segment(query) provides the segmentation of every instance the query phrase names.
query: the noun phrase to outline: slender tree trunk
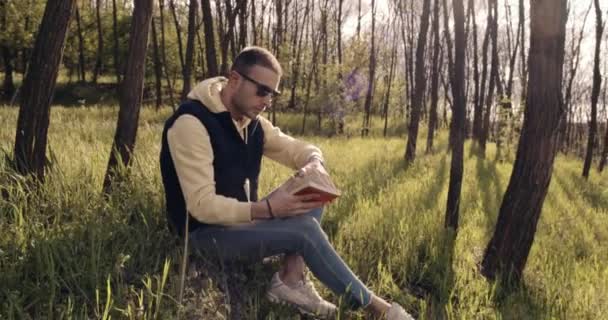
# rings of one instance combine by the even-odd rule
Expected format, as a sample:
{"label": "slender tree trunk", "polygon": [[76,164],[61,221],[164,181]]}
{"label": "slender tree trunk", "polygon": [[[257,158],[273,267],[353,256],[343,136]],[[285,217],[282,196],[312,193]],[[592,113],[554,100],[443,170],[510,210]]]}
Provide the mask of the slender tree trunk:
{"label": "slender tree trunk", "polygon": [[338,9],[336,19],[337,26],[336,27],[337,37],[336,41],[337,43],[337,47],[338,63],[341,67],[342,63],[342,9],[344,0],[338,0]]}
{"label": "slender tree trunk", "polygon": [[153,48],[153,61],[154,65],[155,85],[155,105],[157,112],[162,105],[163,101],[162,86],[162,65],[161,65],[157,33],[156,28],[156,23],[152,17],[151,25]]}
{"label": "slender tree trunk", "polygon": [[119,47],[118,30],[117,13],[116,0],[112,0],[113,23],[113,34],[114,46],[113,50],[114,56],[114,64],[116,76],[116,82],[119,86],[121,79],[121,70],[119,56]]}
{"label": "slender tree trunk", "polygon": [[464,94],[465,78],[465,56],[466,40],[464,30],[464,11],[463,0],[456,0],[453,2],[454,18],[455,42],[455,58],[450,77],[452,84],[452,94],[454,99],[452,123],[453,141],[448,197],[446,210],[445,227],[457,230],[459,219],[459,209],[463,172],[463,163],[464,143],[466,106]]}
{"label": "slender tree trunk", "polygon": [[520,70],[521,98],[521,102],[520,108],[524,107],[523,105],[526,100],[527,92],[527,82],[526,53],[526,37],[525,33],[526,29],[525,22],[525,13],[524,0],[519,0],[519,27],[521,30],[519,41],[520,41]]}
{"label": "slender tree trunk", "polygon": [[2,94],[6,100],[10,100],[15,92],[15,86],[13,80],[13,62],[12,64],[13,56],[9,48],[3,45],[4,46],[0,46],[0,50],[2,53],[4,64],[4,71],[5,75],[2,87]]}
{"label": "slender tree trunk", "polygon": [[473,38],[473,61],[474,69],[473,73],[474,85],[474,93],[473,102],[474,106],[472,135],[474,141],[479,141],[481,134],[482,120],[483,110],[481,101],[483,95],[480,90],[480,72],[479,68],[478,45],[478,32],[476,20],[475,0],[469,0],[469,10],[473,23],[473,32],[472,30]]}
{"label": "slender tree trunk", "polygon": [[[178,53],[181,70],[184,70],[185,66],[183,48],[181,25],[180,25],[176,10],[175,1],[173,0],[169,0],[169,5],[173,19],[175,28],[176,30],[176,35],[178,46]],[[191,14],[189,8],[189,18]],[[189,19],[189,25],[190,23],[190,17]],[[190,28],[190,26],[187,27]]]}
{"label": "slender tree trunk", "polygon": [[376,59],[375,52],[375,29],[376,9],[375,0],[372,0],[371,4],[372,6],[372,16],[371,39],[370,52],[368,85],[364,107],[365,112],[362,131],[362,137],[369,135],[370,125],[370,114],[373,101],[373,91],[374,87],[373,84],[375,76]]}
{"label": "slender tree trunk", "polygon": [[[604,117],[606,118],[605,133],[604,141],[603,146],[603,150],[601,154],[599,163],[598,170],[601,174],[608,160],[608,114]],[[604,85],[603,95],[603,99],[604,111],[608,110],[606,106],[608,103],[607,97],[608,85]]]}
{"label": "slender tree trunk", "polygon": [[512,173],[500,210],[495,231],[486,249],[482,263],[482,274],[488,278],[493,279],[500,275],[501,279],[516,283],[520,281],[535,236],[536,228],[551,179],[554,160],[558,147],[558,139],[557,128],[564,115],[561,91],[562,70],[564,59],[565,26],[567,0],[535,0],[530,2],[531,10],[531,36],[529,58],[529,77],[524,124]]}
{"label": "slender tree trunk", "polygon": [[198,6],[198,0],[190,0],[189,3],[188,26],[187,46],[186,48],[185,65],[183,71],[183,87],[181,95],[181,101],[185,101],[189,92],[191,88],[192,75],[192,70],[194,62],[194,46],[196,31],[196,25]]}
{"label": "slender tree trunk", "polygon": [[202,0],[201,5],[202,3],[203,22],[205,34],[205,56],[207,63],[207,77],[213,77],[219,75],[215,45],[215,39],[213,23],[213,17],[211,11],[210,0]]}
{"label": "slender tree trunk", "polygon": [[101,22],[101,0],[95,0],[96,12],[97,36],[97,56],[93,74],[93,80],[92,78],[93,83],[97,83],[101,70],[103,66],[103,45],[104,47],[103,38],[103,30]]}
{"label": "slender tree trunk", "polygon": [[426,85],[425,72],[424,55],[426,43],[427,33],[429,25],[430,5],[431,0],[424,0],[423,4],[418,41],[416,51],[415,87],[413,103],[412,104],[412,112],[408,129],[408,135],[405,156],[406,163],[411,163],[416,158],[416,147],[418,135],[420,116],[421,111],[423,107],[423,97]]}
{"label": "slender tree trunk", "polygon": [[429,119],[427,141],[426,152],[429,153],[433,151],[433,145],[434,135],[438,120],[437,108],[438,104],[439,86],[439,75],[440,71],[439,67],[440,51],[440,45],[439,18],[440,4],[439,0],[435,0],[433,12],[433,23],[432,27],[433,35],[433,49],[431,65],[431,101],[429,113]]}
{"label": "slender tree trunk", "polygon": [[50,107],[55,87],[59,67],[63,52],[70,17],[74,9],[76,0],[58,0],[47,2],[42,20],[38,31],[30,61],[30,67],[25,76],[22,88],[21,100],[16,131],[14,149],[15,167],[18,172],[24,175],[34,174],[40,181],[44,181],[44,170],[46,162],[45,154],[47,142],[47,135],[50,117]]}
{"label": "slender tree trunk", "polygon": [[164,16],[165,5],[164,4],[164,0],[159,0],[160,25],[161,37],[160,50],[163,68],[168,88],[169,93],[169,97],[171,106],[174,106],[175,102],[173,94],[174,90],[173,85],[169,72],[169,66],[167,62],[166,53],[165,29]]}
{"label": "slender tree trunk", "polygon": [[77,3],[75,10],[75,14],[77,25],[78,40],[79,56],[79,82],[86,82],[86,68],[84,52],[84,40],[82,32],[81,20],[80,11]]}
{"label": "slender tree trunk", "polygon": [[[297,32],[297,28],[294,40],[298,44],[294,46],[295,63],[292,66],[292,78],[290,99],[288,104],[288,108],[291,109],[295,108],[296,88],[298,81],[300,69],[302,49],[303,31]],[[308,19],[310,2],[311,1],[307,0],[303,19],[302,20],[302,25],[305,25],[306,20]],[[298,23],[297,15],[295,21],[296,27]],[[296,10],[293,12],[297,12],[297,6],[298,2],[296,2]]]}
{"label": "slender tree trunk", "polygon": [[591,96],[591,117],[589,125],[589,130],[585,160],[582,174],[584,178],[588,178],[592,162],[594,147],[597,131],[597,106],[601,87],[602,77],[600,71],[600,65],[601,43],[604,25],[602,21],[602,14],[599,0],[594,0],[596,19],[596,39],[593,76],[593,84]]}
{"label": "slender tree trunk", "polygon": [[499,69],[498,54],[497,29],[497,19],[495,7],[497,4],[496,0],[488,0],[488,6],[490,11],[494,12],[493,17],[489,17],[488,20],[491,36],[492,46],[491,59],[490,76],[487,96],[485,102],[486,108],[484,114],[482,132],[480,143],[480,153],[485,158],[487,139],[488,141],[491,128],[490,118],[494,101],[494,91],[498,81],[499,81],[498,76]]}
{"label": "slender tree trunk", "polygon": [[120,107],[116,130],[104,182],[104,192],[108,193],[115,182],[121,178],[120,167],[119,163],[128,168],[130,163],[135,144],[144,83],[146,54],[148,42],[148,34],[152,18],[153,0],[134,0],[133,19],[131,25],[128,55],[126,62],[125,78],[121,85],[119,100]]}

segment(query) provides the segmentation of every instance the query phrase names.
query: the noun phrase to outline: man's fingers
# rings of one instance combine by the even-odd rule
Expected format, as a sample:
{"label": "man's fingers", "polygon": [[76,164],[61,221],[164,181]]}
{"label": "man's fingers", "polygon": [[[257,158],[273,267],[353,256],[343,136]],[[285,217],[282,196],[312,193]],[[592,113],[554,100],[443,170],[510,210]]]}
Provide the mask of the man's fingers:
{"label": "man's fingers", "polygon": [[320,194],[312,193],[314,194],[297,195],[295,196],[297,200],[301,202],[305,202],[319,199],[321,196]]}
{"label": "man's fingers", "polygon": [[324,205],[324,202],[320,201],[306,201],[308,202],[303,202],[299,207],[299,209],[303,209],[308,210],[321,207]]}

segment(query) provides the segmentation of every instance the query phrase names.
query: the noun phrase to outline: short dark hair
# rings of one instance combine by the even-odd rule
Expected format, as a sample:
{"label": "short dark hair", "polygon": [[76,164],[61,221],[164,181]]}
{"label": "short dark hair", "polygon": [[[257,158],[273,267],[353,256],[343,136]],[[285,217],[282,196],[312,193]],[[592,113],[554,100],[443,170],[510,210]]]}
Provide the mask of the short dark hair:
{"label": "short dark hair", "polygon": [[231,70],[236,71],[240,73],[248,74],[249,68],[255,65],[259,65],[265,67],[274,71],[280,76],[282,75],[282,69],[279,62],[273,54],[269,51],[261,47],[254,46],[250,46],[243,49],[237,56],[234,60],[232,65]]}

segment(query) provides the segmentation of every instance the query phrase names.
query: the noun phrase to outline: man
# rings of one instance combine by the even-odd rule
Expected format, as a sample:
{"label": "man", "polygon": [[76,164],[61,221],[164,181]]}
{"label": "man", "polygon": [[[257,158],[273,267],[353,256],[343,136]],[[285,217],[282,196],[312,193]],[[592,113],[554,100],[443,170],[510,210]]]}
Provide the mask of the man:
{"label": "man", "polygon": [[369,291],[353,273],[334,250],[320,226],[323,202],[315,201],[315,195],[294,196],[280,188],[263,199],[258,199],[257,190],[262,155],[304,173],[314,169],[326,175],[321,151],[316,147],[286,135],[260,115],[270,105],[272,98],[276,94],[282,72],[280,65],[274,56],[264,48],[250,47],[245,49],[236,57],[228,77],[211,78],[199,83],[188,95],[189,101],[182,104],[176,112],[167,120],[163,134],[160,160],[170,225],[179,233],[184,233],[188,216],[190,243],[195,250],[215,253],[224,261],[245,258],[257,259],[285,253],[282,267],[272,278],[267,295],[272,302],[285,302],[296,306],[300,311],[326,318],[335,316],[336,306],[320,297],[311,282],[305,279],[305,265],[323,283],[338,295],[344,295],[354,308],[365,307],[379,315],[385,314],[387,319],[412,319],[397,303],[389,304]]}

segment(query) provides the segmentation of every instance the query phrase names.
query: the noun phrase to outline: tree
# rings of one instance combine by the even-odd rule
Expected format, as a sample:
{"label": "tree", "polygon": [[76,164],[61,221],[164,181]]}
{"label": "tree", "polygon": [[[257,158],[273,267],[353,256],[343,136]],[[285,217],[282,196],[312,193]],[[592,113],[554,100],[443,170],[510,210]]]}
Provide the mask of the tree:
{"label": "tree", "polygon": [[139,113],[142,99],[145,68],[146,54],[148,42],[148,35],[152,18],[153,0],[134,0],[133,19],[131,25],[128,55],[126,62],[126,68],[123,82],[120,87],[119,102],[120,107],[119,112],[115,136],[104,181],[104,191],[108,192],[114,182],[115,178],[119,178],[119,160],[123,166],[128,167],[130,162],[135,143],[138,124]]}
{"label": "tree", "polygon": [[79,53],[78,58],[79,64],[78,62],[79,68],[79,82],[86,82],[86,68],[84,52],[84,39],[82,29],[82,24],[81,19],[80,10],[77,3],[75,10],[75,16],[77,25],[78,41],[78,51]]}
{"label": "tree", "polygon": [[101,71],[103,64],[103,48],[104,44],[103,39],[103,29],[101,19],[101,0],[95,0],[97,32],[97,56],[93,74],[93,80],[92,78],[93,83],[97,83],[98,77]]}
{"label": "tree", "polygon": [[464,29],[464,11],[463,0],[456,0],[453,2],[455,38],[455,58],[452,66],[450,69],[450,74],[452,93],[454,101],[452,110],[453,114],[451,127],[452,137],[451,143],[453,143],[448,195],[446,211],[445,226],[457,231],[459,216],[459,204],[461,191],[463,172],[463,162],[466,108],[464,86],[465,88],[465,57],[466,39]]}
{"label": "tree", "polygon": [[207,77],[211,77],[219,75],[218,69],[216,52],[215,47],[215,40],[213,22],[213,17],[211,11],[210,0],[202,0],[201,4],[203,19],[203,23],[205,35],[205,56],[207,63]]}
{"label": "tree", "polygon": [[425,72],[424,55],[427,38],[427,32],[429,27],[430,5],[430,0],[423,0],[423,9],[420,22],[420,27],[416,51],[415,85],[410,121],[408,128],[408,135],[405,156],[405,160],[408,164],[414,161],[416,154],[416,149],[421,111],[423,107],[423,97],[426,86]]}
{"label": "tree", "polygon": [[118,28],[116,0],[112,0],[113,27],[113,42],[114,40],[113,51],[114,65],[116,76],[116,83],[119,84],[121,79],[121,72],[119,56],[119,47],[118,32]]}
{"label": "tree", "polygon": [[438,121],[438,116],[437,112],[439,88],[439,75],[441,71],[440,66],[441,55],[440,48],[441,44],[439,25],[439,18],[440,4],[439,0],[435,0],[434,4],[432,29],[433,35],[433,49],[431,65],[431,88],[430,92],[431,96],[430,112],[429,119],[426,151],[428,153],[432,151],[433,145],[434,134]]}
{"label": "tree", "polygon": [[183,101],[186,99],[187,95],[191,88],[192,75],[192,71],[194,60],[194,45],[196,30],[196,21],[198,6],[198,0],[190,0],[189,3],[188,26],[188,30],[186,50],[185,63],[182,73],[183,75],[183,87],[181,95],[181,100]]}
{"label": "tree", "polygon": [[486,109],[484,113],[482,131],[481,129],[480,150],[480,154],[485,157],[486,145],[490,131],[490,117],[494,100],[494,91],[497,86],[499,88],[497,93],[501,94],[499,74],[499,66],[498,47],[497,34],[498,30],[497,13],[498,15],[497,6],[497,0],[488,0],[488,7],[489,12],[488,21],[488,28],[490,28],[490,36],[492,43],[491,60],[489,85],[488,86],[488,93],[485,100]]}
{"label": "tree", "polygon": [[482,263],[481,273],[488,278],[495,279],[498,275],[502,280],[520,281],[533,241],[545,197],[550,183],[554,160],[558,147],[558,139],[557,128],[564,115],[561,91],[562,72],[564,60],[565,29],[567,0],[530,0],[531,16],[529,63],[528,67],[529,75],[524,122],[512,174],[502,202],[495,231],[486,249]]}
{"label": "tree", "polygon": [[375,0],[372,0],[372,16],[371,39],[370,51],[369,68],[369,76],[368,85],[364,107],[365,112],[362,130],[362,137],[368,135],[370,126],[370,116],[371,108],[373,100],[373,92],[374,86],[373,86],[375,74],[376,61],[375,36],[376,10]]}
{"label": "tree", "polygon": [[50,118],[50,105],[54,91],[59,67],[62,57],[69,20],[74,9],[76,0],[59,0],[47,2],[42,20],[38,32],[29,64],[30,66],[24,80],[22,88],[22,98],[20,104],[14,149],[15,166],[18,172],[24,175],[33,173],[40,181],[44,181],[44,170],[46,162],[45,154],[47,142],[47,135]]}
{"label": "tree", "polygon": [[594,0],[595,11],[596,15],[596,38],[594,62],[593,80],[593,84],[591,96],[591,117],[589,125],[589,132],[588,136],[587,147],[582,176],[588,178],[592,162],[594,147],[597,131],[597,105],[601,87],[602,77],[600,71],[600,61],[601,43],[604,25],[602,21],[602,12],[599,4],[599,0]]}

